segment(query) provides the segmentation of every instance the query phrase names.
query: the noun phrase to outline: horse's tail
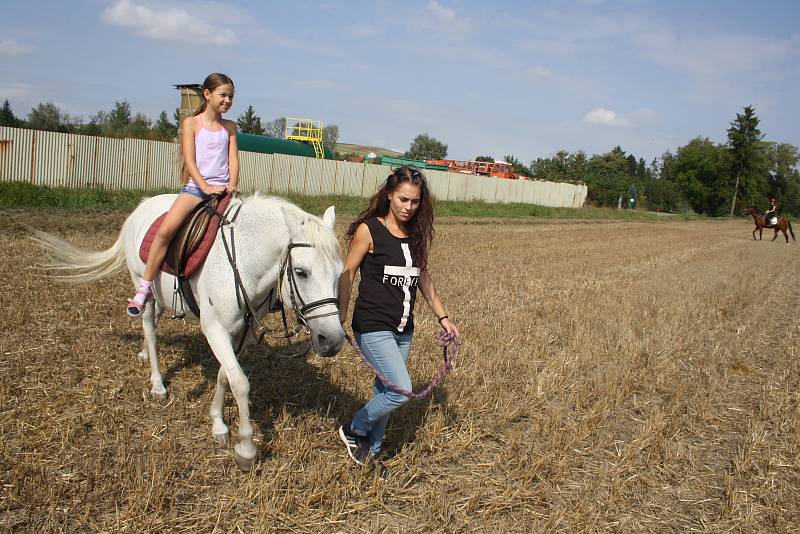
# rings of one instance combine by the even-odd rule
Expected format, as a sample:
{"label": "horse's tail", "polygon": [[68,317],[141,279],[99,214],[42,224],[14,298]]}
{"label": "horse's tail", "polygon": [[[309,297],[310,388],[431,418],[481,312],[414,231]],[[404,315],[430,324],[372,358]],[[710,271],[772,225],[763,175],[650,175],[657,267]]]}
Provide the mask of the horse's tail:
{"label": "horse's tail", "polygon": [[44,250],[50,261],[42,267],[54,270],[58,273],[55,277],[66,282],[81,283],[93,281],[114,273],[122,269],[125,265],[125,249],[123,239],[126,221],[123,226],[115,243],[107,250],[99,252],[82,250],[51,234],[34,229],[31,239],[39,244]]}

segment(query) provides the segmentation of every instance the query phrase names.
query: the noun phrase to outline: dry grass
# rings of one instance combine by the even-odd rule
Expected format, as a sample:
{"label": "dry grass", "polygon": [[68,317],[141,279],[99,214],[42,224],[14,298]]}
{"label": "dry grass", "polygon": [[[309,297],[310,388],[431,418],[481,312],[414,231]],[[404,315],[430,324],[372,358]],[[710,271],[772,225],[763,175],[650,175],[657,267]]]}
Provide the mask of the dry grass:
{"label": "dry grass", "polygon": [[[217,365],[196,326],[161,319],[161,356],[171,400],[161,404],[148,399],[148,371],[136,362],[141,333],[122,308],[130,289],[126,273],[90,286],[65,287],[28,268],[39,258],[18,222],[53,231],[89,249],[110,246],[122,221],[118,214],[60,218],[57,212],[5,212],[6,225],[0,236],[1,287],[0,416],[0,524],[6,531],[195,532],[293,532],[702,531],[791,531],[800,523],[799,363],[797,357],[798,245],[751,241],[748,222],[628,223],[440,221],[433,262],[438,287],[466,339],[455,369],[430,401],[409,403],[392,419],[388,436],[390,478],[384,482],[348,462],[333,430],[369,396],[370,374],[348,349],[335,359],[270,357],[262,348],[248,348],[242,362],[251,379],[252,412],[261,450],[255,471],[245,475],[235,468],[230,449],[213,446],[207,415]],[[421,301],[411,371],[421,382],[435,373],[440,361],[431,340],[435,322]],[[236,421],[236,409],[229,395],[227,417]]]}

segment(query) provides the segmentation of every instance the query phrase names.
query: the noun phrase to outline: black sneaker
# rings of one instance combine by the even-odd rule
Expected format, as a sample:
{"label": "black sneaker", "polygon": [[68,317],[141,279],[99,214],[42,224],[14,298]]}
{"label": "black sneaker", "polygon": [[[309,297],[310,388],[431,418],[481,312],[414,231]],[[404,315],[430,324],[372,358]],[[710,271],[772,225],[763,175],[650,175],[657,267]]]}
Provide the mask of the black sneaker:
{"label": "black sneaker", "polygon": [[372,455],[367,442],[366,437],[357,435],[350,430],[351,426],[350,421],[345,424],[340,426],[338,430],[338,434],[340,438],[345,445],[348,456],[355,462],[360,465],[364,465],[368,463]]}

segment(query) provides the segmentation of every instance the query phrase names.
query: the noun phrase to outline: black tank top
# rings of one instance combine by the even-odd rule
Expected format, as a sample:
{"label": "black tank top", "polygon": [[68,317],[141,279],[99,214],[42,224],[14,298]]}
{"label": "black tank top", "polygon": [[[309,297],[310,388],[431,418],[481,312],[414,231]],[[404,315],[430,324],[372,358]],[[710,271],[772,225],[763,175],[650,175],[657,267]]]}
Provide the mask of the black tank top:
{"label": "black tank top", "polygon": [[353,330],[362,333],[388,330],[403,333],[413,331],[413,313],[420,271],[418,267],[414,266],[410,248],[411,238],[397,238],[380,222],[374,218],[365,221],[373,242],[373,252],[366,255],[360,267],[360,276],[359,291],[354,308],[352,326]]}

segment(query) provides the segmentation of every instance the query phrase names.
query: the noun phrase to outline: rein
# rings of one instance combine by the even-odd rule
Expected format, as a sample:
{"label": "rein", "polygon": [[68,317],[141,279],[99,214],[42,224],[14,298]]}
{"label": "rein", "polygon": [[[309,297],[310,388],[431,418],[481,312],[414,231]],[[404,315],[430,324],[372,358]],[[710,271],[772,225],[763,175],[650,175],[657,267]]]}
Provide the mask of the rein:
{"label": "rein", "polygon": [[385,386],[397,393],[419,400],[423,399],[430,395],[433,390],[444,378],[447,373],[451,370],[453,361],[457,355],[462,341],[444,330],[440,330],[434,337],[434,343],[438,346],[442,348],[444,364],[436,376],[424,389],[419,392],[409,391],[394,384],[373,365],[364,355],[351,335],[347,333],[345,334],[348,341],[355,351]]}

